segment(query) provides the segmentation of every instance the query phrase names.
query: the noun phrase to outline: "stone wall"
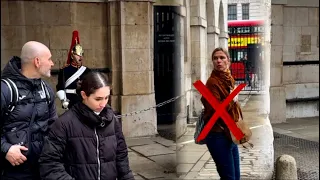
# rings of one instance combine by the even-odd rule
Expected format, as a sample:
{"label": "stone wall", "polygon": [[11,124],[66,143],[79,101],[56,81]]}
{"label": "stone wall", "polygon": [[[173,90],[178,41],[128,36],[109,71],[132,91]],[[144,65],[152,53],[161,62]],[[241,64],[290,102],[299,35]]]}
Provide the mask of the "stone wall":
{"label": "stone wall", "polygon": [[80,41],[83,46],[85,53],[85,58],[84,62],[86,66],[93,68],[110,66],[110,62],[107,58],[107,29],[106,25],[107,7],[105,3],[85,3],[63,2],[49,2],[27,1],[1,1],[1,61],[2,65],[6,64],[9,58],[13,55],[19,55],[22,46],[26,41],[33,40],[39,41],[50,47],[55,65],[52,69],[58,69],[64,65],[66,61],[68,51],[70,47],[71,39],[73,30],[78,30],[80,35]]}
{"label": "stone wall", "polygon": [[[110,48],[112,63],[113,70],[112,74],[113,82],[113,88],[112,105],[114,109],[119,110],[123,114],[141,110],[155,106],[154,80],[153,65],[153,5],[152,1],[140,1],[112,1],[108,2],[108,7],[109,13],[108,26],[110,29],[108,36],[110,40]],[[151,110],[125,117],[122,118],[123,132],[128,137],[132,137],[151,136],[157,134],[157,125],[156,110],[152,108]]]}
{"label": "stone wall", "polygon": [[[53,70],[57,70],[64,66],[66,62],[68,52],[70,47],[73,30],[79,30],[80,42],[83,46],[84,50],[84,65],[90,68],[111,68],[111,62],[108,57],[107,38],[107,3],[88,3],[66,2],[51,2],[29,1],[1,1],[1,67],[3,67],[13,55],[20,56],[21,49],[24,43],[28,41],[33,40],[41,42],[48,46],[51,51],[54,64]],[[57,76],[54,75],[48,80],[54,88],[57,82]],[[58,107],[61,106],[59,101],[56,100]],[[59,114],[63,111],[59,108]]]}
{"label": "stone wall", "polygon": [[[287,1],[283,0],[272,0],[272,9],[271,50],[270,87],[270,94],[271,98],[270,103],[271,110],[270,118],[272,123],[280,122],[284,122],[286,118],[304,117],[311,116],[319,116],[319,111],[318,102],[313,101],[302,103],[285,103],[291,99],[299,99],[315,97],[319,96],[319,29],[319,2],[312,0],[303,2],[296,0]],[[306,93],[311,91],[312,93]],[[310,87],[314,88],[311,90]]]}
{"label": "stone wall", "polygon": [[[85,1],[87,2],[68,1],[1,1],[1,44],[2,42],[1,53],[2,65],[6,64],[11,56],[15,55],[19,56],[22,45],[29,40],[34,40],[42,42],[50,48],[52,53],[55,65],[52,69],[57,70],[65,64],[70,46],[72,34],[72,30],[79,30],[80,42],[84,48],[84,65],[90,68],[110,68],[112,71],[112,90],[111,104],[115,110],[119,111],[123,114],[151,107],[155,105],[153,77],[153,5],[152,1],[132,1],[128,2],[120,1]],[[156,112],[154,109],[138,115],[122,118],[124,136],[131,137],[147,136],[157,134],[156,116]],[[54,87],[57,81],[57,76],[54,76],[47,80]],[[57,99],[56,103],[59,110],[59,115],[62,111],[60,102]]]}
{"label": "stone wall", "polygon": [[[179,23],[182,30],[179,36],[181,43],[178,60],[181,64],[181,94],[186,94],[181,100],[180,112],[177,122],[177,136],[181,135],[185,132],[186,124],[187,106],[189,106],[189,113],[191,117],[201,110],[200,95],[193,87],[193,82],[200,79],[205,83],[212,69],[210,55],[213,49],[220,45],[227,46],[226,24],[227,10],[227,0],[218,1],[214,0],[142,0],[118,1],[96,0],[54,0],[24,1],[1,1],[1,63],[3,67],[13,55],[19,56],[22,45],[29,40],[41,41],[51,49],[55,65],[52,69],[57,70],[65,64],[71,40],[73,30],[78,30],[80,35],[80,43],[84,46],[85,56],[84,64],[90,68],[111,68],[112,90],[111,104],[114,109],[124,114],[155,106],[154,78],[153,65],[153,44],[154,40],[153,23],[153,5],[170,5],[179,7]],[[124,134],[128,137],[148,136],[157,134],[157,118],[155,108],[151,110],[132,116],[122,118]],[[57,76],[55,75],[48,80],[52,86],[56,86]],[[57,100],[57,107],[62,106]]]}

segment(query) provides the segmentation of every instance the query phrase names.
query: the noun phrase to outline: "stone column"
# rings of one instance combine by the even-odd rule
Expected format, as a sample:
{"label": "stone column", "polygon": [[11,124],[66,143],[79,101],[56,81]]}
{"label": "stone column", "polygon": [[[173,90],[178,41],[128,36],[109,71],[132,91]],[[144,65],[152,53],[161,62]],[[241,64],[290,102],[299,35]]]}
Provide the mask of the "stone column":
{"label": "stone column", "polygon": [[212,53],[215,48],[218,47],[219,43],[219,37],[220,31],[218,27],[213,26],[209,26],[208,28],[207,26],[207,63],[208,61],[207,70],[207,77],[209,77],[213,69],[212,58]]}
{"label": "stone column", "polygon": [[227,49],[228,47],[228,39],[229,35],[228,37],[228,32],[222,31],[220,31],[219,40],[219,46]]}
{"label": "stone column", "polygon": [[[191,69],[192,73],[191,78],[192,83],[198,80],[200,80],[205,84],[207,76],[206,77],[207,61],[207,50],[206,52],[207,44],[207,29],[206,31],[207,24],[205,10],[205,1],[191,1],[190,13],[191,43]],[[192,85],[192,89],[194,89],[191,102],[191,106],[192,116],[198,116],[202,108],[202,105],[200,99],[201,95]]]}
{"label": "stone column", "polygon": [[[177,9],[179,16],[177,16],[177,20],[176,24],[180,24],[177,26],[179,30],[179,34],[177,36],[177,47],[178,55],[176,59],[180,62],[180,68],[178,73],[179,73],[177,81],[181,87],[176,89],[177,92],[174,94],[181,95],[185,94],[185,55],[186,57],[185,48],[186,44],[185,37],[185,29],[186,7],[184,6],[179,6]],[[176,126],[175,131],[176,129],[176,137],[180,137],[181,136],[186,132],[187,124],[187,107],[186,96],[183,96],[177,100],[180,102],[176,104],[178,104],[177,111],[175,112],[179,112],[178,116],[177,116],[175,124]]]}
{"label": "stone column", "polygon": [[[272,123],[276,123],[285,122],[286,118],[286,99],[285,88],[283,84],[282,76],[283,66],[283,59],[282,59],[284,39],[283,24],[282,20],[278,21],[275,17],[272,21],[273,25],[271,27],[271,46],[270,53],[271,51],[270,66],[270,87],[269,91],[270,99],[270,111],[269,118]],[[280,12],[278,8],[272,6],[271,10],[273,15],[281,13],[282,17],[282,8]]]}
{"label": "stone column", "polygon": [[[140,0],[120,1],[108,1],[109,19],[108,25],[110,44],[110,57],[112,60],[112,75],[113,87],[112,106],[117,109],[123,114],[148,108],[149,107],[155,106],[155,98],[153,76],[153,4],[151,0],[138,1]],[[127,137],[133,137],[148,136],[157,134],[156,111],[152,109],[144,112],[126,117],[122,117],[122,123],[124,135]]]}
{"label": "stone column", "polygon": [[228,16],[227,12],[228,6],[227,7],[227,2],[220,1],[219,8],[219,16],[218,14],[219,28],[220,32],[219,37],[219,46],[227,49],[228,47],[228,37],[229,39],[228,33],[227,16]]}
{"label": "stone column", "polygon": [[190,2],[189,0],[185,0],[186,16],[184,20],[184,60],[185,58],[184,67],[184,77],[185,77],[184,81],[185,83],[184,88],[186,95],[186,101],[187,113],[190,115],[192,115],[192,110],[191,106],[192,102],[192,97],[193,93],[190,91],[193,89],[192,86],[192,72],[191,67],[192,67],[191,63],[192,59],[191,54],[191,37],[190,20],[191,22],[190,15]]}

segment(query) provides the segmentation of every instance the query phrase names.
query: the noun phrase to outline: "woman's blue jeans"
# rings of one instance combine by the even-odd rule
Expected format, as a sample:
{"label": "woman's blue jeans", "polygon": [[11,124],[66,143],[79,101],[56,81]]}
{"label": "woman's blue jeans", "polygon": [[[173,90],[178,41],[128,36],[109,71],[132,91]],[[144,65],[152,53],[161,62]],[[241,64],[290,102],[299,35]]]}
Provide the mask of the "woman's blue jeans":
{"label": "woman's blue jeans", "polygon": [[210,132],[206,139],[206,143],[209,151],[216,165],[221,180],[240,180],[240,168],[239,155],[238,146],[229,139],[227,137],[223,132]]}

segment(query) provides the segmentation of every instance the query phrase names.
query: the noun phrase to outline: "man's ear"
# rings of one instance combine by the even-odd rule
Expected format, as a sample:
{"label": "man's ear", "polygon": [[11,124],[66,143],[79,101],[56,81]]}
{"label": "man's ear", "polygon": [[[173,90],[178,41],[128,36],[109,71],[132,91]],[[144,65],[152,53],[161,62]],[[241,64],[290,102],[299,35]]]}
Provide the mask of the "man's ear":
{"label": "man's ear", "polygon": [[41,62],[40,58],[36,57],[35,57],[33,61],[34,61],[34,65],[38,68],[40,67],[41,63]]}

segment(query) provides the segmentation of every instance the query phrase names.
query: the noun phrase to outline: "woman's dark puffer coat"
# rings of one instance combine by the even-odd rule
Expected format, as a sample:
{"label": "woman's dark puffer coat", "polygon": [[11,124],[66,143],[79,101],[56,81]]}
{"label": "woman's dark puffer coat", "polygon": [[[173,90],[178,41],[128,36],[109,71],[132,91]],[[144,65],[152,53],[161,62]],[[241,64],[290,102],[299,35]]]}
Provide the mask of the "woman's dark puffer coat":
{"label": "woman's dark puffer coat", "polygon": [[98,116],[85,105],[80,102],[72,107],[69,111],[65,112],[53,125],[48,137],[45,142],[44,148],[40,158],[40,172],[42,179],[49,180],[135,180],[129,166],[127,147],[125,141],[120,124],[114,115],[112,110],[108,105]]}

